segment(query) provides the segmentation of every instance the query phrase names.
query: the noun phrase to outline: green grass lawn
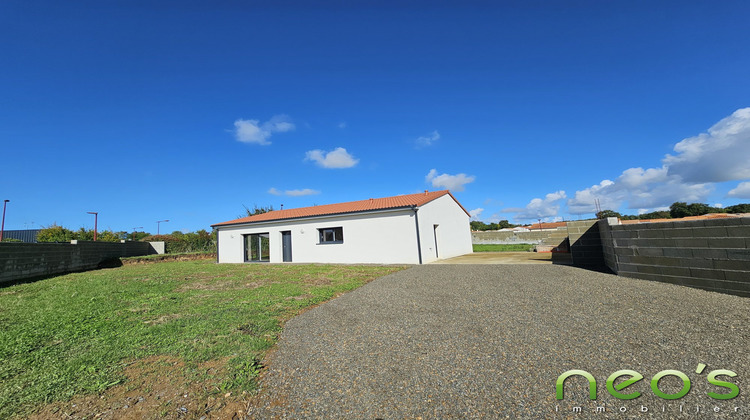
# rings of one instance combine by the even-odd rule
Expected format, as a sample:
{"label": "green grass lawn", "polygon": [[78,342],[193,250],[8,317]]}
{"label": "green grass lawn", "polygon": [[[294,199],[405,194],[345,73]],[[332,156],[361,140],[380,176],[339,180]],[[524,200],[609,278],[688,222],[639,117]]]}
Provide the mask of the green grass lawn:
{"label": "green grass lawn", "polygon": [[209,392],[248,391],[255,387],[260,361],[267,350],[275,344],[284,321],[306,308],[358,287],[375,278],[397,271],[403,267],[314,265],[226,264],[218,265],[211,261],[189,261],[134,265],[55,277],[31,283],[0,288],[0,418],[28,415],[45,403],[69,399],[75,395],[100,393],[108,388],[124,382],[123,367],[150,356],[166,356],[183,360],[188,367],[220,359],[225,366],[212,374],[202,371],[200,380],[211,384]]}
{"label": "green grass lawn", "polygon": [[473,244],[473,252],[517,252],[528,251],[535,246],[531,244]]}

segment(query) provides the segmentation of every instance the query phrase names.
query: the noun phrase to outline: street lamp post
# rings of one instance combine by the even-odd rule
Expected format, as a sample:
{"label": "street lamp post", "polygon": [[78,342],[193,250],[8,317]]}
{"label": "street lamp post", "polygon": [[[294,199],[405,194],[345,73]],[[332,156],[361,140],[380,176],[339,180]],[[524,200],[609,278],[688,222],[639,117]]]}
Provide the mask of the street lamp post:
{"label": "street lamp post", "polygon": [[160,223],[163,222],[169,222],[169,220],[167,219],[165,220],[157,221],[157,235],[161,234],[160,233]]}
{"label": "street lamp post", "polygon": [[94,241],[97,241],[97,236],[98,218],[98,212],[88,212],[86,213],[95,215],[95,220],[94,237]]}
{"label": "street lamp post", "polygon": [[5,199],[4,202],[3,207],[2,224],[0,227],[0,242],[2,242],[3,238],[4,231],[4,227],[6,208],[7,204],[10,200]]}
{"label": "street lamp post", "polygon": [[540,228],[540,233],[542,230],[542,226],[541,219],[538,219],[539,224]]}
{"label": "street lamp post", "polygon": [[143,227],[133,227],[133,235],[132,240],[135,241],[136,239],[137,228],[138,229],[143,229]]}

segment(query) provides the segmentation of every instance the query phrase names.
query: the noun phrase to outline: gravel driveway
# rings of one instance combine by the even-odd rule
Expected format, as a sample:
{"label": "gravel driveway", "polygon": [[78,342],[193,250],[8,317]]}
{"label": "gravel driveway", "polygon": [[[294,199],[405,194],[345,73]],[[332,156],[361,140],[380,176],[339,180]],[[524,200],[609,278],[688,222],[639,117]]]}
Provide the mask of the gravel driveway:
{"label": "gravel driveway", "polygon": [[[750,299],[659,283],[624,278],[565,266],[545,265],[423,265],[389,275],[288,321],[277,350],[266,360],[269,366],[261,382],[262,390],[250,412],[250,418],[571,418],[750,418]],[[648,385],[655,373],[669,369],[681,371],[693,381],[689,393],[680,399],[668,400],[657,397]],[[622,392],[640,391],[641,397],[627,401],[609,395],[604,382],[611,373],[631,368],[646,378]],[[555,400],[555,382],[558,376],[571,368],[588,371],[597,379],[598,399],[591,402],[582,377],[567,380],[564,401]],[[714,369],[731,369],[738,376],[718,378],[739,385],[740,396],[731,400],[710,399],[705,393],[729,391],[707,383],[707,374]],[[658,386],[664,392],[675,394],[684,386],[676,377],[666,376]],[[699,362],[708,366],[701,374],[695,373]],[[597,414],[596,407],[606,410]]]}

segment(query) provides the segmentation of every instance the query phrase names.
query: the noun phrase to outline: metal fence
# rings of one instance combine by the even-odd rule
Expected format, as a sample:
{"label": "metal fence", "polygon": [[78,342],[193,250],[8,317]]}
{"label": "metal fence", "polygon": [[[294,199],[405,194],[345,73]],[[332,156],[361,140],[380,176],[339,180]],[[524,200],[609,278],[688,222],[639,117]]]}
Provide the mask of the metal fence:
{"label": "metal fence", "polygon": [[27,229],[25,230],[4,230],[3,235],[3,239],[10,238],[20,240],[26,243],[37,243],[37,236],[41,229]]}

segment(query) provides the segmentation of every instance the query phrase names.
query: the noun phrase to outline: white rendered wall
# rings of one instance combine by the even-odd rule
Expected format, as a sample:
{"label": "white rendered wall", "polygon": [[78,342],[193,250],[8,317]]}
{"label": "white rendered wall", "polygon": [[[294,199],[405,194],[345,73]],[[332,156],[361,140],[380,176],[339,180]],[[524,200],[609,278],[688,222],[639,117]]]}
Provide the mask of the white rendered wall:
{"label": "white rendered wall", "polygon": [[[444,195],[422,206],[419,210],[419,220],[422,255],[422,263],[428,263],[440,259],[444,259],[466,254],[473,252],[470,225],[470,218],[453,198],[449,195]],[[437,224],[437,230],[433,227]]]}
{"label": "white rendered wall", "polygon": [[[358,214],[340,215],[292,220],[284,220],[233,227],[220,227],[218,233],[219,263],[244,263],[244,235],[258,233],[269,233],[270,253],[270,262],[275,263],[283,262],[281,231],[291,231],[292,239],[292,263],[344,263],[419,264],[414,213],[411,209],[401,209],[396,211],[372,212]],[[344,240],[339,244],[319,244],[319,228],[342,227]]]}

